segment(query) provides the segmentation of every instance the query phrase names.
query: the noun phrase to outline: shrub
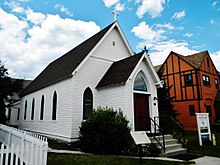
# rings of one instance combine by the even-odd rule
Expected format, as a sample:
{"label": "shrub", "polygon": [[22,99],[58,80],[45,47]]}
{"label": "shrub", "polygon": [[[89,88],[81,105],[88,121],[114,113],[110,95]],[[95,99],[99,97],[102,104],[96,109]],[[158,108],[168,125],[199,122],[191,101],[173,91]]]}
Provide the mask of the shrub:
{"label": "shrub", "polygon": [[118,111],[113,110],[112,108],[107,108],[109,107],[103,108],[99,107],[91,113],[91,114],[87,119],[87,120],[82,122],[82,124],[80,128],[79,137],[81,146],[83,151],[92,153],[103,154],[122,154],[126,151],[128,150],[131,141],[130,128],[128,125],[129,122],[120,110]]}

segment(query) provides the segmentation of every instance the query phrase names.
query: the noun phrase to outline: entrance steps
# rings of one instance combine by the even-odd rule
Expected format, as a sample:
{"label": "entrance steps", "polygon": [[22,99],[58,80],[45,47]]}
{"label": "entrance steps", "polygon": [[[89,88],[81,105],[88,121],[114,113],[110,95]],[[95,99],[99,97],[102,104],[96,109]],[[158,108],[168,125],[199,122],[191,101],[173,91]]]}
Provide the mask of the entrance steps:
{"label": "entrance steps", "polygon": [[[155,143],[157,146],[161,151],[160,157],[161,156],[172,156],[180,154],[183,154],[187,152],[187,149],[182,147],[182,144],[177,142],[179,141],[178,140],[173,138],[173,135],[169,134],[165,135],[164,134],[165,144],[165,154],[163,150],[163,149],[157,142],[153,137],[150,137],[152,143]],[[162,145],[163,143],[163,136],[161,135],[157,136],[155,136]]]}

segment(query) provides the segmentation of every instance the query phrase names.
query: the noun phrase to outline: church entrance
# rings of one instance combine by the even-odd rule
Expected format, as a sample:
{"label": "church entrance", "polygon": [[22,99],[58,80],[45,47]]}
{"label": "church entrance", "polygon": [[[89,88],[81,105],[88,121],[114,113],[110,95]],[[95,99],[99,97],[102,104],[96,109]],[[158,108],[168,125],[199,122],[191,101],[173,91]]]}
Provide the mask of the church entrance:
{"label": "church entrance", "polygon": [[134,93],[134,119],[135,127],[135,131],[150,131],[150,127],[149,110],[149,96],[146,94],[144,94]]}

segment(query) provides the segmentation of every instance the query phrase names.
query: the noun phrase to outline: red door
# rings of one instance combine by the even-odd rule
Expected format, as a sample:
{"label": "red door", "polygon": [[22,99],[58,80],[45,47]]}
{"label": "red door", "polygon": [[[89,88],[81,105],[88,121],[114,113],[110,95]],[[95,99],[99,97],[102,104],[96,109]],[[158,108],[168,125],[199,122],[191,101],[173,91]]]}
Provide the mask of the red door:
{"label": "red door", "polygon": [[134,117],[135,127],[135,131],[150,131],[150,127],[149,110],[149,104],[148,95],[144,94],[139,94],[135,93],[134,96]]}

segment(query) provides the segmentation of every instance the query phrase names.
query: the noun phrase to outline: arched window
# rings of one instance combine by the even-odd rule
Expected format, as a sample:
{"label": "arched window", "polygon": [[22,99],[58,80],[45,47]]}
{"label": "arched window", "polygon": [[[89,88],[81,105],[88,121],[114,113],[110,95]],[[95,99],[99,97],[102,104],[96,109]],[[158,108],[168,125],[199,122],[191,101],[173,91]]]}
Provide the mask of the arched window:
{"label": "arched window", "polygon": [[40,116],[40,120],[43,120],[44,112],[44,95],[42,95],[41,101],[41,105]]}
{"label": "arched window", "polygon": [[53,95],[53,100],[52,113],[52,120],[56,120],[56,116],[57,106],[57,95],[56,90]]}
{"label": "arched window", "polygon": [[135,79],[134,84],[133,90],[138,91],[142,91],[147,92],[148,91],[147,86],[143,77],[141,73],[138,73],[138,74]]}
{"label": "arched window", "polygon": [[18,108],[17,119],[18,120],[19,120],[20,112],[20,108]]}
{"label": "arched window", "polygon": [[27,101],[26,99],[25,103],[24,116],[24,120],[26,120],[27,112]]}
{"label": "arched window", "polygon": [[35,103],[35,99],[33,98],[32,102],[32,106],[31,119],[32,121],[34,119],[34,115]]}
{"label": "arched window", "polygon": [[92,92],[90,88],[88,88],[84,91],[83,100],[83,118],[84,120],[87,119],[91,112],[93,108],[93,96]]}

